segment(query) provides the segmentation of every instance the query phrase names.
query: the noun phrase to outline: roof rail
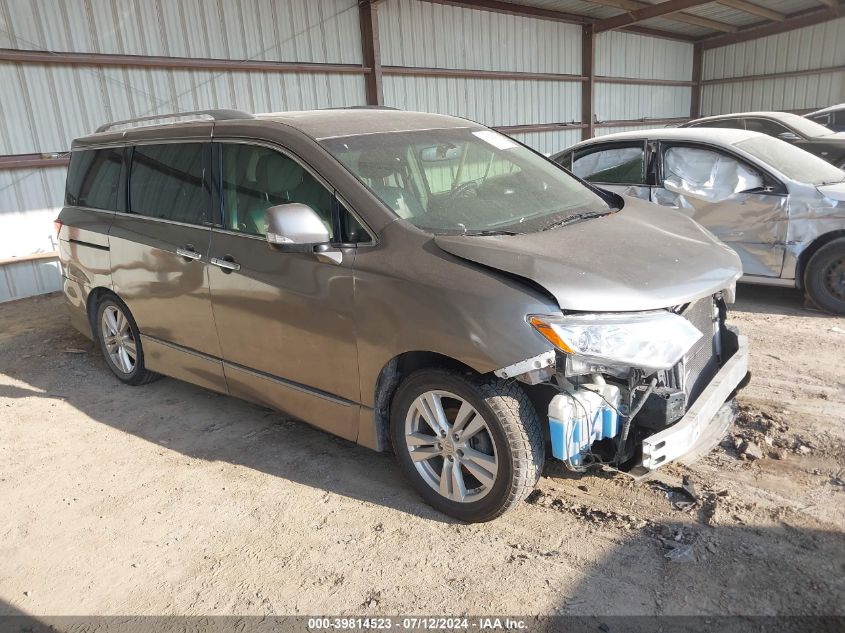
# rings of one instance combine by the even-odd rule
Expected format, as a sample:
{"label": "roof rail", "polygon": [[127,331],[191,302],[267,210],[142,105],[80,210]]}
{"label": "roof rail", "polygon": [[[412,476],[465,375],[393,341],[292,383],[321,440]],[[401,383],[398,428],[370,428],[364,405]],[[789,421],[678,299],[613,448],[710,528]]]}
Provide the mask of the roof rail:
{"label": "roof rail", "polygon": [[100,126],[96,129],[95,133],[104,132],[114,127],[140,122],[160,119],[175,118],[204,115],[215,121],[221,120],[244,119],[248,119],[255,118],[252,114],[241,111],[230,109],[210,109],[206,110],[189,111],[152,115],[110,122]]}

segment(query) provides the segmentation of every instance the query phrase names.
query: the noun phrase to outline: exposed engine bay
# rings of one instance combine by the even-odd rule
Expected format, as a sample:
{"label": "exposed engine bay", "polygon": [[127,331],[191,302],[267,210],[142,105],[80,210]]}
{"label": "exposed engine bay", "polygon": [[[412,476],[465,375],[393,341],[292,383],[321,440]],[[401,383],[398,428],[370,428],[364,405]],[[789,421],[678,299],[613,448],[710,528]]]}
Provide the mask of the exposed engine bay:
{"label": "exposed engine bay", "polygon": [[[728,378],[721,374],[728,360],[738,356],[741,338],[735,328],[726,325],[726,298],[722,292],[666,310],[685,319],[700,335],[671,367],[651,371],[641,368],[596,365],[556,349],[553,364],[548,358],[532,359],[497,372],[500,377],[513,377],[531,385],[552,386],[556,392],[548,402],[548,428],[552,455],[573,471],[583,471],[594,466],[607,467],[634,474],[647,472],[667,463],[690,451],[708,435],[714,444],[720,440],[727,428],[724,415],[714,415],[747,379],[747,352],[735,359]],[[695,419],[683,427],[679,423],[695,408]],[[704,431],[718,422],[722,427]]]}

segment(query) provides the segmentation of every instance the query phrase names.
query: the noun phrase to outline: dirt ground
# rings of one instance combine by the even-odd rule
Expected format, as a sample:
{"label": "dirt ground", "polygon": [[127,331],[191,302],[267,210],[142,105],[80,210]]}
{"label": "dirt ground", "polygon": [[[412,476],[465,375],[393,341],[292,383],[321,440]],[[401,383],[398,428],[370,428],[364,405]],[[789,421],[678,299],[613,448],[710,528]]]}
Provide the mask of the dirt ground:
{"label": "dirt ground", "polygon": [[[390,455],[376,454],[265,409],[167,378],[138,389],[116,382],[92,343],[71,329],[57,295],[0,305],[0,611],[42,615],[141,614],[757,614],[845,614],[845,320],[804,309],[798,292],[741,285],[731,320],[751,338],[753,381],[740,397],[741,418],[731,437],[693,467],[673,465],[640,484],[620,475],[573,475],[550,463],[530,501],[492,524],[461,525],[427,508],[405,482]],[[695,502],[677,488],[685,477],[694,486]]]}

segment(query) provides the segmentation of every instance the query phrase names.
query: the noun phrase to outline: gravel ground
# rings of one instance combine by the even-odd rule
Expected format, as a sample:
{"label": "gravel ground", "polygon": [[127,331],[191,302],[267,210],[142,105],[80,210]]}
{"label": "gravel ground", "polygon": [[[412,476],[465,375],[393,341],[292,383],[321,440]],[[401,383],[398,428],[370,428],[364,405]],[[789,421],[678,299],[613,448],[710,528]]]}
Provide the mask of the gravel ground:
{"label": "gravel ground", "polygon": [[[140,388],[126,387],[113,378],[93,344],[70,328],[59,297],[51,296],[0,305],[0,612],[43,615],[140,614],[745,614],[844,614],[845,603],[845,320],[805,309],[797,292],[742,286],[731,318],[752,340],[753,381],[740,397],[741,417],[731,436],[693,467],[672,465],[639,484],[620,474],[573,475],[550,463],[530,501],[492,524],[462,525],[426,508],[403,479],[391,456],[376,454],[265,409],[167,378]],[[684,480],[695,489],[696,502],[679,489]]]}

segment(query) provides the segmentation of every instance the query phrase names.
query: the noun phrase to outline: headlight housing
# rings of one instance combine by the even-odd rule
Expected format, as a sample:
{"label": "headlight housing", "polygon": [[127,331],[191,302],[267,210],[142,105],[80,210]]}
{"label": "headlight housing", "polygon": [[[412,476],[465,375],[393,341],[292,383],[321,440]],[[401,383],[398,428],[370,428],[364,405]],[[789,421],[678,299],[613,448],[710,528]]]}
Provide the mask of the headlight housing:
{"label": "headlight housing", "polygon": [[540,334],[558,349],[586,364],[616,368],[638,368],[650,372],[672,368],[704,334],[682,317],[664,310],[638,313],[602,313],[559,316],[530,315],[527,320]]}

